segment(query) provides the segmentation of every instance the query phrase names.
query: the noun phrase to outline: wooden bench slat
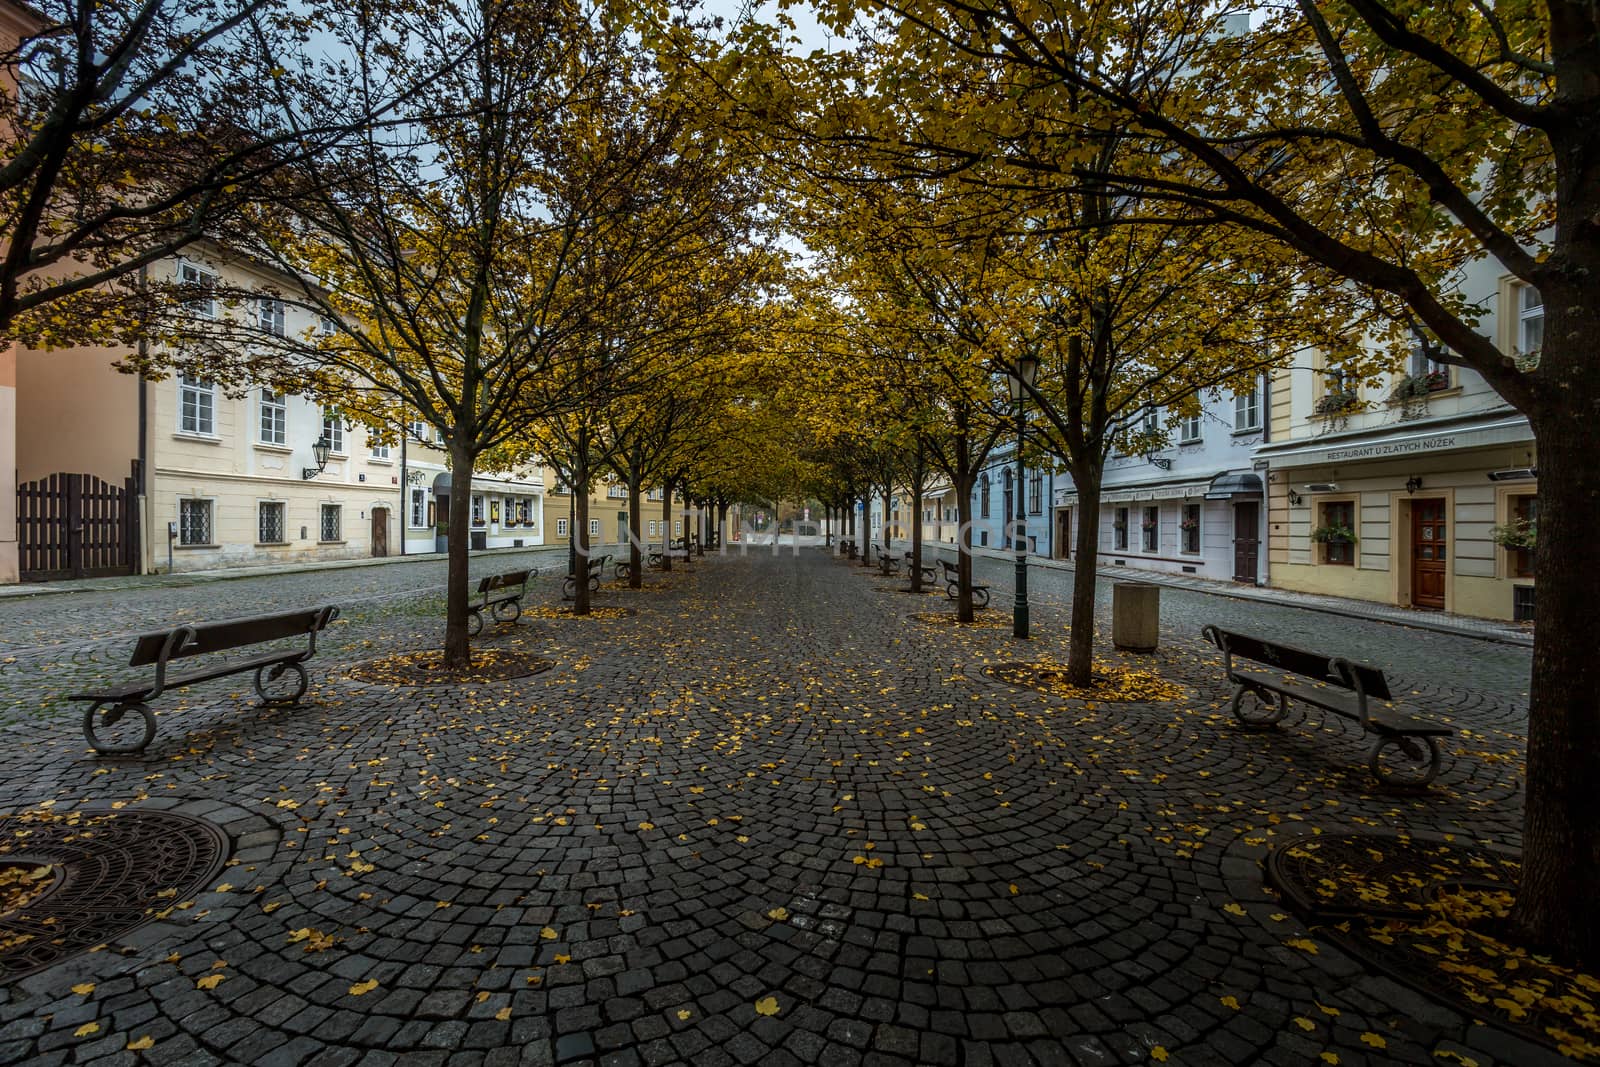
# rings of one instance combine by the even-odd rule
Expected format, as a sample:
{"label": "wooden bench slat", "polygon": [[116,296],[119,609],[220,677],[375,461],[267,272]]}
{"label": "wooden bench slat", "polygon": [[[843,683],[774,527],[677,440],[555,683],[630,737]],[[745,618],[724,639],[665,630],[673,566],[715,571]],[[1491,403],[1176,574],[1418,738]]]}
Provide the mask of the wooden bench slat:
{"label": "wooden bench slat", "polygon": [[[322,610],[309,610],[209,623],[191,627],[194,635],[169,654],[169,658],[179,658],[215,652],[297,636],[303,636],[315,629]],[[142,666],[157,663],[172,631],[143,634],[138,638],[128,666]]]}

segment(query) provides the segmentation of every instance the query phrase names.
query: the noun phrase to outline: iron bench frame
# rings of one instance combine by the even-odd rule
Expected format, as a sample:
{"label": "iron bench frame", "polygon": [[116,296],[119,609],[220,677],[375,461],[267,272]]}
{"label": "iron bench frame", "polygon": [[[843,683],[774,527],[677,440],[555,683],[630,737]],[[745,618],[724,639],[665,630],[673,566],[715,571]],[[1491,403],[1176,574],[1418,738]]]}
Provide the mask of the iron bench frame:
{"label": "iron bench frame", "polygon": [[[307,690],[310,681],[302,664],[316,654],[317,635],[339,616],[340,608],[331,606],[178,627],[141,635],[136,641],[129,662],[130,667],[155,666],[155,680],[69,694],[68,699],[89,702],[82,724],[85,740],[100,754],[115,755],[143,752],[156,733],[155,716],[147,704],[168,690],[254,670],[253,689],[264,705],[295,705]],[[267,652],[241,660],[225,661],[170,678],[168,672],[171,661],[192,656],[223,652],[302,635],[308,638],[305,648]],[[99,726],[111,727],[132,711],[144,719],[143,738],[132,744],[118,745],[101,741],[96,732]],[[292,694],[272,696],[266,686],[292,671],[297,676]]]}
{"label": "iron bench frame", "polygon": [[536,577],[538,572],[532,568],[480,578],[476,592],[480,599],[477,603],[469,604],[468,632],[471,637],[481,633],[484,625],[483,612],[490,612],[497,621],[514,622],[520,617],[521,601],[526,592],[526,584],[530,577]]}
{"label": "iron bench frame", "polygon": [[[1229,709],[1241,724],[1251,727],[1273,727],[1286,716],[1291,697],[1359,723],[1364,733],[1377,736],[1368,759],[1368,771],[1381,785],[1423,787],[1432,782],[1440,769],[1441,753],[1437,738],[1452,735],[1453,729],[1394,709],[1392,692],[1381,669],[1220,628],[1214,624],[1203,627],[1201,634],[1224,654],[1226,678],[1234,687]],[[1318,682],[1332,688],[1316,689],[1259,671],[1236,669],[1235,656],[1270,666],[1284,673]],[[1392,747],[1421,767],[1420,775],[1404,776],[1393,773],[1385,762],[1386,750]],[[1244,697],[1250,694],[1259,708],[1246,712]],[[1373,709],[1373,700],[1389,703],[1389,708]]]}
{"label": "iron bench frame", "polygon": [[[943,570],[946,594],[949,599],[956,601],[959,597],[959,568],[957,564],[947,559],[939,559],[939,563]],[[990,586],[973,581],[971,587],[975,607],[982,608],[988,607],[990,602]]]}
{"label": "iron bench frame", "polygon": [[[613,559],[611,553],[590,558],[587,563],[586,570],[586,576],[591,592],[598,592],[606,565]],[[563,599],[568,601],[576,599],[576,585],[575,576],[570,573],[563,579]]]}

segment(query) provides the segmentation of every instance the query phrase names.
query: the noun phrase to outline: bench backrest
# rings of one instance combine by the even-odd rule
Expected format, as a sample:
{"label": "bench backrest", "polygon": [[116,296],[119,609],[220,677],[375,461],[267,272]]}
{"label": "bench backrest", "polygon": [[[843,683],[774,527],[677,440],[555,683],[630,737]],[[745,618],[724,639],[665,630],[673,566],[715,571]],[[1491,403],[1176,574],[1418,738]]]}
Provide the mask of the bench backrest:
{"label": "bench backrest", "polygon": [[525,584],[530,574],[529,569],[485,577],[479,581],[478,593],[486,593],[499,588]]}
{"label": "bench backrest", "polygon": [[[174,647],[167,653],[168,658],[178,658],[222,651],[316,632],[325,628],[339,613],[338,608],[328,607],[223,621],[186,628],[189,636],[180,643],[173,642]],[[141,666],[157,663],[175,631],[141,634],[136,643],[128,665]]]}
{"label": "bench backrest", "polygon": [[939,561],[947,577],[954,579],[958,575],[959,569],[957,564],[949,560],[941,558]]}
{"label": "bench backrest", "polygon": [[1382,670],[1257,637],[1224,630],[1215,626],[1206,626],[1202,634],[1225,653],[1238,656],[1345,689],[1358,689],[1370,696],[1385,700],[1392,699]]}

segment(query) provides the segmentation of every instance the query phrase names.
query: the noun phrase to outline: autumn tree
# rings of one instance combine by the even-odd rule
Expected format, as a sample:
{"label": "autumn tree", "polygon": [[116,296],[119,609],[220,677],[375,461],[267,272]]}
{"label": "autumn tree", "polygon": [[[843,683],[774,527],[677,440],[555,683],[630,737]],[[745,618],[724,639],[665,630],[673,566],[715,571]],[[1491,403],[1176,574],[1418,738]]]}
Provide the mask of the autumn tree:
{"label": "autumn tree", "polygon": [[[416,70],[399,71],[388,83],[357,92],[337,57],[357,21],[349,13],[327,4],[296,8],[276,0],[146,0],[137,4],[111,4],[89,0],[42,0],[26,11],[37,27],[0,51],[0,140],[5,144],[0,179],[0,336],[43,348],[93,341],[131,341],[148,333],[163,304],[180,296],[181,285],[142,277],[142,269],[204,238],[227,240],[238,234],[241,217],[272,195],[287,168],[347,141],[357,130],[393,119],[392,106],[430,76]],[[309,77],[331,96],[319,122],[288,122],[278,94],[299,89]],[[314,66],[303,50],[315,28],[322,47]]]}

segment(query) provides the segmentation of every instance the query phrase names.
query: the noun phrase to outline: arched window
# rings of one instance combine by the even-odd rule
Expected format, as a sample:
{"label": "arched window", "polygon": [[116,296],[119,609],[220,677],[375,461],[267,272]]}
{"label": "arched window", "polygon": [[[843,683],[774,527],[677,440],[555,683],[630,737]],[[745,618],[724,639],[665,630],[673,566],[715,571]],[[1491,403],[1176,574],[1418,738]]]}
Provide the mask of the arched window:
{"label": "arched window", "polygon": [[981,476],[979,486],[980,517],[988,520],[991,516],[991,504],[990,500],[991,486],[990,476],[986,473]]}

